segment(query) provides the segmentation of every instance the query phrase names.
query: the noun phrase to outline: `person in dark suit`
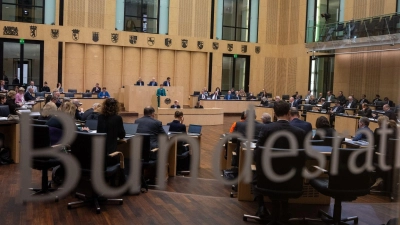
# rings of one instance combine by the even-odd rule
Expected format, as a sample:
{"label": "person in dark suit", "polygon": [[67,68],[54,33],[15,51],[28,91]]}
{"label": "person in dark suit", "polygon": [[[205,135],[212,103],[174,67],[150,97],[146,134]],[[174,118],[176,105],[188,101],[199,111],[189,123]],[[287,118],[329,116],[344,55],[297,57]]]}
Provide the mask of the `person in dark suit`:
{"label": "person in dark suit", "polygon": [[[316,121],[316,125],[317,131],[320,130],[326,131],[325,132],[325,137],[333,137],[335,132],[336,132],[335,129],[331,128],[330,124],[327,118],[323,116],[319,116]],[[323,142],[321,143],[315,143],[312,145],[328,146],[332,146],[333,139],[331,138],[325,138],[323,139],[317,134],[316,133],[312,140],[323,140]],[[340,105],[340,102],[339,103]]]}
{"label": "person in dark suit", "polygon": [[349,96],[348,99],[347,104],[346,102],[345,108],[353,108],[351,109],[356,108],[356,102],[354,101],[352,96]]}
{"label": "person in dark suit", "polygon": [[346,104],[346,100],[345,96],[344,96],[342,91],[339,91],[339,96],[338,94],[337,99],[340,103],[342,105]]}
{"label": "person in dark suit", "polygon": [[143,82],[141,77],[139,77],[138,81],[136,83],[137,86],[144,86],[144,82]]}
{"label": "person in dark suit", "polygon": [[329,102],[333,102],[331,101],[335,100],[335,96],[333,95],[332,95],[331,91],[329,91],[327,92],[326,101]]}
{"label": "person in dark suit", "polygon": [[395,120],[396,122],[396,115],[394,111],[389,108],[391,107],[387,104],[386,103],[383,107],[384,112],[385,111],[384,115],[388,117],[390,121],[391,120]]}
{"label": "person in dark suit", "polygon": [[158,85],[154,77],[153,76],[152,81],[149,82],[148,86],[158,86]]}
{"label": "person in dark suit", "polygon": [[[95,87],[92,88],[92,93],[94,93],[99,94],[101,91],[101,87],[100,87],[98,82],[97,84],[96,82]],[[60,92],[62,92],[61,90]]]}
{"label": "person in dark suit", "polygon": [[[267,125],[264,125],[260,132],[259,136],[254,153],[254,158],[256,161],[256,169],[262,169],[262,163],[261,159],[263,149],[259,148],[265,145],[265,143],[272,134],[278,131],[285,131],[290,133],[294,135],[296,139],[299,149],[302,149],[305,136],[305,132],[301,129],[295,126],[291,126],[289,122],[290,116],[290,108],[289,104],[284,101],[279,101],[274,104],[274,113],[278,121]],[[264,199],[263,194],[258,193],[255,188],[253,192],[258,205],[258,210],[256,214],[257,216],[264,217],[267,215],[266,211],[264,207]],[[273,147],[276,148],[289,149],[290,145],[288,140],[285,136],[281,136],[274,142]],[[257,179],[255,176],[253,179],[253,184],[257,184]]]}
{"label": "person in dark suit", "polygon": [[379,93],[378,95],[377,93],[375,97],[372,102],[372,103],[376,105],[377,102],[380,101],[381,101]]}
{"label": "person in dark suit", "polygon": [[173,106],[172,104],[170,108],[179,109],[181,108],[179,104],[179,101],[177,100],[175,100]]}
{"label": "person in dark suit", "polygon": [[309,99],[309,104],[314,105],[316,105],[318,102],[317,98],[316,100],[315,98],[312,94]]}
{"label": "person in dark suit", "polygon": [[297,90],[294,95],[290,96],[293,97],[295,99],[298,95],[298,94]]}
{"label": "person in dark suit", "polygon": [[290,111],[290,125],[300,128],[305,131],[305,135],[306,134],[312,131],[312,127],[311,123],[304,121],[303,121],[298,118],[300,117],[299,112],[296,107],[292,107]]}
{"label": "person in dark suit", "polygon": [[363,93],[362,97],[359,102],[361,104],[365,103],[369,104],[369,101],[366,99],[366,95],[364,94]]}
{"label": "person in dark suit", "polygon": [[207,99],[207,97],[204,91],[205,90],[202,90],[200,95],[198,97],[198,101],[202,100]]}
{"label": "person in dark suit", "polygon": [[[138,125],[137,133],[146,133],[151,134],[150,141],[150,145],[152,149],[157,148],[158,148],[158,135],[161,134],[165,134],[161,121],[154,119],[155,115],[155,111],[153,107],[152,106],[148,106],[144,108],[144,115],[142,118],[136,119],[135,124],[139,124]],[[156,159],[157,155],[153,153],[152,153],[150,157],[152,159]]]}
{"label": "person in dark suit", "polygon": [[[110,98],[105,100],[102,106],[102,112],[98,118],[97,133],[107,133],[106,140],[106,149],[107,155],[116,151],[118,138],[122,140],[125,136],[125,129],[124,131],[122,116],[118,115],[119,111],[119,102],[115,99]],[[119,162],[119,159],[110,156],[107,160],[107,165],[113,165]]]}
{"label": "person in dark suit", "polygon": [[8,105],[9,107],[10,114],[17,115],[16,110],[19,106],[15,103],[15,100],[16,92],[11,90],[7,94],[8,97],[5,103],[5,105]]}
{"label": "person in dark suit", "polygon": [[[365,130],[368,132],[372,132],[370,133],[373,134],[372,130],[368,127],[370,122],[369,123],[369,119],[367,117],[364,117],[360,118],[358,126],[360,128],[356,131]],[[362,133],[363,134],[359,133],[361,134],[358,134],[352,138],[352,141],[367,140],[367,139],[366,135]]]}
{"label": "person in dark suit", "polygon": [[167,87],[171,86],[170,80],[172,79],[169,77],[167,77],[167,80],[163,82],[163,85]]}
{"label": "person in dark suit", "polygon": [[268,113],[263,113],[261,119],[262,123],[265,124],[269,124],[273,122],[271,121],[272,119],[270,114]]}
{"label": "person in dark suit", "polygon": [[240,97],[239,91],[235,91],[235,94],[231,97],[233,97],[233,99],[237,100],[241,100],[241,95]]}
{"label": "person in dark suit", "polygon": [[179,132],[186,133],[186,127],[183,123],[184,121],[183,112],[179,111],[176,111],[174,115],[175,119],[171,122],[166,125],[168,125],[170,126],[169,131],[172,132]]}
{"label": "person in dark suit", "polygon": [[50,88],[49,88],[47,83],[45,80],[43,87],[41,89],[42,92],[50,92]]}
{"label": "person in dark suit", "polygon": [[336,105],[331,109],[330,114],[330,122],[332,126],[335,120],[335,116],[338,114],[344,113],[345,111],[344,107],[341,105],[340,101],[336,101]]}
{"label": "person in dark suit", "polygon": [[228,92],[224,97],[225,100],[231,100],[232,99],[232,95],[231,91],[228,91]]}
{"label": "person in dark suit", "polygon": [[91,115],[94,111],[94,110],[100,107],[100,104],[98,103],[94,103],[92,107],[88,109],[83,113],[81,119],[83,120],[81,121],[86,121],[86,120],[90,114]]}
{"label": "person in dark suit", "polygon": [[220,95],[223,93],[221,93],[221,89],[218,87],[216,88],[214,93],[217,92],[219,96]]}
{"label": "person in dark suit", "polygon": [[372,115],[372,110],[369,108],[367,103],[363,103],[362,105],[362,109],[361,111],[363,112],[363,116],[368,117],[366,118],[370,118],[374,117]]}
{"label": "person in dark suit", "polygon": [[260,104],[260,106],[267,107],[268,107],[269,103],[267,97],[262,97]]}
{"label": "person in dark suit", "polygon": [[15,74],[12,84],[14,85],[18,85],[20,83],[18,78]]}
{"label": "person in dark suit", "polygon": [[290,107],[296,107],[296,109],[298,105],[297,104],[297,100],[296,102],[294,97],[290,97],[289,100]]}
{"label": "person in dark suit", "polygon": [[302,103],[302,95],[297,95],[295,99],[295,102],[296,106],[294,107],[299,108]]}
{"label": "person in dark suit", "polygon": [[385,97],[384,100],[385,104],[388,104],[390,108],[391,107],[394,107],[394,104],[392,100],[391,99],[390,101],[388,97]]}
{"label": "person in dark suit", "polygon": [[326,98],[322,98],[320,103],[321,105],[321,107],[317,110],[321,111],[324,110],[328,110],[330,106],[330,102],[326,102],[325,99]]}
{"label": "person in dark suit", "polygon": [[8,89],[7,85],[6,85],[4,80],[0,80],[0,92],[7,92],[8,90]]}
{"label": "person in dark suit", "polygon": [[30,86],[28,89],[28,90],[24,95],[25,102],[26,101],[31,101],[35,100],[35,97],[33,95],[33,90]]}

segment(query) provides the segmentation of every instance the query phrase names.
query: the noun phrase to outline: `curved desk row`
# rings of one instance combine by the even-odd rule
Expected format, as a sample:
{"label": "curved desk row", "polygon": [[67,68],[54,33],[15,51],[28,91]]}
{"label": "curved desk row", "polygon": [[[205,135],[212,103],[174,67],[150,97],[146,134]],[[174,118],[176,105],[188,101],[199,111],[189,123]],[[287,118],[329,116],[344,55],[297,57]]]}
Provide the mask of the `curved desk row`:
{"label": "curved desk row", "polygon": [[209,108],[195,109],[197,108],[185,109],[158,108],[157,120],[158,119],[164,124],[171,123],[174,118],[175,111],[179,110],[183,112],[184,116],[184,123],[187,125],[191,124],[204,125],[219,125],[223,124],[223,115],[224,111],[220,108]]}
{"label": "curved desk row", "polygon": [[250,104],[255,106],[259,105],[259,101],[253,100],[201,100],[201,106],[202,104],[204,108],[221,108],[223,109],[223,113],[241,113],[246,110],[247,110]]}

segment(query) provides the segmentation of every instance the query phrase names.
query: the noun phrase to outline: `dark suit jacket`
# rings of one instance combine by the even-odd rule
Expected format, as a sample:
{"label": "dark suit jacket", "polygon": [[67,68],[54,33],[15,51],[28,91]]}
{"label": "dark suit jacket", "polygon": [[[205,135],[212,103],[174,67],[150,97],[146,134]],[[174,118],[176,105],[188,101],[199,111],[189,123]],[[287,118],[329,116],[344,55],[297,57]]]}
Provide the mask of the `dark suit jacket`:
{"label": "dark suit jacket", "polygon": [[336,106],[332,108],[331,111],[332,113],[336,108],[335,114],[342,113],[346,112],[345,111],[343,106],[339,106],[339,107]]}
{"label": "dark suit jacket", "polygon": [[367,109],[366,107],[364,111],[363,109],[364,113],[364,116],[370,118],[374,117],[372,115],[372,111],[368,106]]}
{"label": "dark suit jacket", "polygon": [[[234,131],[241,133],[245,138],[246,136],[247,127],[248,121],[246,120],[244,121],[240,121],[236,122],[236,127],[235,125]],[[263,124],[256,121],[254,121],[254,137],[251,137],[257,139],[260,132],[263,127]]]}
{"label": "dark suit jacket", "polygon": [[384,115],[388,117],[390,121],[391,120],[395,120],[396,122],[396,113],[395,115],[394,111],[390,110],[386,111],[385,111]]}
{"label": "dark suit jacket", "polygon": [[50,88],[47,86],[43,86],[45,87],[42,87],[41,91],[44,92],[50,92]]}
{"label": "dark suit jacket", "polygon": [[373,102],[371,103],[376,104],[377,101],[383,101],[381,100],[382,99],[377,98],[373,99]]}
{"label": "dark suit jacket", "polygon": [[149,86],[158,86],[157,82],[155,82],[151,81],[148,85]]}
{"label": "dark suit jacket", "polygon": [[165,86],[171,86],[170,82],[166,81],[164,81],[163,84]]}
{"label": "dark suit jacket", "polygon": [[171,105],[170,109],[171,108],[175,108],[180,109],[181,108],[180,105],[174,106],[176,105]]}
{"label": "dark suit jacket", "polygon": [[81,118],[84,122],[90,114],[93,113],[94,109],[92,108],[90,108],[86,110],[81,117]]}
{"label": "dark suit jacket", "polygon": [[108,154],[115,152],[117,147],[117,138],[121,139],[125,137],[125,130],[124,130],[122,117],[118,115],[109,116],[107,117],[101,114],[98,118],[97,133],[105,133],[107,134],[106,139],[106,150]]}
{"label": "dark suit jacket", "polygon": [[235,95],[230,96],[233,98],[231,99],[240,100],[241,98],[241,96],[239,95],[237,96]]}
{"label": "dark suit jacket", "polygon": [[142,81],[138,81],[137,80],[136,85],[139,85],[144,86],[144,82]]}
{"label": "dark suit jacket", "polygon": [[[293,126],[287,121],[283,120],[279,120],[279,121],[265,125],[263,127],[260,132],[257,144],[256,145],[256,149],[254,150],[254,154],[255,158],[261,158],[261,154],[262,150],[259,147],[264,145],[267,140],[274,132],[281,131],[286,131],[292,133],[295,137],[297,141],[299,150],[300,149],[302,149],[305,136],[305,132],[301,129],[297,127]],[[283,136],[282,136],[276,140],[273,146],[275,148],[289,149],[290,147],[289,142],[287,138]],[[260,165],[257,165],[257,168],[261,168]]]}
{"label": "dark suit jacket", "polygon": [[321,111],[323,109],[327,110],[330,106],[330,103],[328,102],[324,102],[326,103],[322,104]]}
{"label": "dark suit jacket", "polygon": [[198,101],[202,100],[203,99],[207,99],[207,96],[204,94],[200,94],[198,97]]}
{"label": "dark suit jacket", "polygon": [[[348,102],[347,101],[345,107],[348,108],[356,108],[357,106],[356,102],[353,100],[351,103],[351,104]],[[350,104],[350,107],[348,107],[349,105]]]}
{"label": "dark suit jacket", "polygon": [[7,99],[5,105],[8,105],[9,107],[10,114],[17,115],[16,111],[17,107],[17,104],[15,103],[15,99]]}
{"label": "dark suit jacket", "polygon": [[345,98],[342,94],[341,96],[338,96],[337,99],[340,103],[342,105],[346,103],[346,96]]}
{"label": "dark suit jacket", "polygon": [[172,132],[181,132],[186,133],[186,127],[183,123],[182,125],[179,120],[175,120],[171,121],[173,122],[166,124],[170,126],[169,131]]}
{"label": "dark suit jacket", "polygon": [[260,104],[265,107],[268,107],[269,104],[268,101],[265,101],[261,100]]}
{"label": "dark suit jacket", "polygon": [[161,122],[149,116],[143,116],[142,118],[136,119],[135,123],[139,125],[138,126],[137,133],[146,133],[151,134],[150,140],[152,149],[158,147],[158,135],[161,134],[165,134],[163,127]]}
{"label": "dark suit jacket", "polygon": [[24,95],[25,102],[26,101],[36,100],[35,99],[35,97],[28,92],[27,91]]}
{"label": "dark suit jacket", "polygon": [[390,100],[387,102],[384,103],[389,105],[389,107],[394,107],[394,105],[393,101]]}
{"label": "dark suit jacket", "polygon": [[[333,132],[334,134],[335,129],[331,128],[323,127],[325,128],[319,128],[316,130],[324,130],[325,132],[325,137],[333,137]],[[332,146],[333,139],[331,138],[325,138],[322,143],[315,143],[312,145],[327,146]],[[317,133],[313,138],[313,140],[322,140],[320,136]]]}
{"label": "dark suit jacket", "polygon": [[290,104],[290,107],[296,107],[297,109],[298,105],[296,101],[297,100],[293,101],[292,103],[288,103]]}
{"label": "dark suit jacket", "polygon": [[97,93],[97,94],[101,92],[101,87],[96,88],[98,87],[93,87],[92,89],[92,93]]}
{"label": "dark suit jacket", "polygon": [[290,123],[290,125],[300,128],[305,131],[305,134],[307,134],[312,131],[312,127],[311,123],[304,121],[301,120],[297,118],[293,119]]}
{"label": "dark suit jacket", "polygon": [[233,95],[228,95],[228,94],[224,96],[225,101],[226,100],[230,100],[233,99],[232,96]]}
{"label": "dark suit jacket", "polygon": [[369,104],[369,101],[366,99],[360,99],[359,103],[361,104],[365,103]]}

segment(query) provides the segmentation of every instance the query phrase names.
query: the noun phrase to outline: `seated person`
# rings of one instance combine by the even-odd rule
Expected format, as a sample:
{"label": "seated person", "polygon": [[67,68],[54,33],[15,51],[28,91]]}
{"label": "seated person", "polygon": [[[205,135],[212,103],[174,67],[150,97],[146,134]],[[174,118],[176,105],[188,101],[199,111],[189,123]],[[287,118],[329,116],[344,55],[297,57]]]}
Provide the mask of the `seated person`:
{"label": "seated person", "polygon": [[30,86],[28,89],[28,90],[24,95],[25,102],[26,101],[31,101],[35,100],[35,97],[33,95],[33,90]]}
{"label": "seated person", "polygon": [[[370,122],[369,123],[369,119],[367,117],[364,117],[360,118],[358,126],[360,128],[356,131],[365,130],[368,132],[372,132],[371,133],[373,137],[373,133],[372,130],[368,127]],[[356,141],[363,140],[368,141],[366,135],[362,133],[363,134],[358,134],[352,138],[352,141]]]}
{"label": "seated person", "polygon": [[167,77],[167,80],[163,82],[163,85],[167,87],[171,86],[170,82],[171,78],[169,77]]}
{"label": "seated person", "polygon": [[262,97],[261,101],[259,106],[268,107],[268,103],[269,105],[267,97]]}
{"label": "seated person", "polygon": [[245,98],[248,100],[256,100],[257,98],[257,97],[253,95],[254,94],[250,92],[248,96]]}
{"label": "seated person", "polygon": [[7,100],[5,95],[3,94],[1,94],[0,97],[0,105],[5,105],[6,101]]}
{"label": "seated person", "polygon": [[321,107],[317,109],[319,110],[317,111],[323,111],[323,110],[327,111],[328,110],[330,106],[330,102],[326,102],[324,97],[323,99],[322,97],[321,102]]}
{"label": "seated person", "polygon": [[309,100],[309,102],[308,103],[312,105],[316,105],[318,103],[317,99],[314,99],[316,98],[312,95],[310,95]]}
{"label": "seated person", "polygon": [[21,86],[18,90],[18,93],[16,94],[15,103],[21,106],[23,105],[25,101],[24,99],[25,89],[22,87]]}
{"label": "seated person", "polygon": [[15,103],[15,99],[16,93],[15,91],[9,91],[7,95],[8,95],[8,99],[6,101],[5,105],[8,105],[9,107],[10,114],[15,115],[17,115],[16,110],[19,106],[19,105]]}
{"label": "seated person", "polygon": [[0,92],[7,92],[8,90],[8,89],[7,85],[6,85],[4,80],[0,80]]}
{"label": "seated person", "polygon": [[224,97],[225,100],[229,100],[234,99],[232,97],[232,93],[233,92],[229,91],[228,92]]}
{"label": "seated person", "polygon": [[[362,103],[362,108],[361,112],[364,114],[362,115],[368,118],[372,118],[373,117],[372,115],[372,111],[369,107],[367,103]],[[359,113],[360,115],[360,112]]]}
{"label": "seated person", "polygon": [[179,101],[177,100],[175,100],[173,106],[172,104],[170,108],[179,109],[181,108],[179,104]]}
{"label": "seated person", "polygon": [[43,86],[41,90],[43,92],[50,92],[50,88],[48,86],[46,81],[45,81]]}
{"label": "seated person", "polygon": [[110,95],[106,89],[106,87],[103,87],[101,92],[98,94],[98,98],[110,98]]}
{"label": "seated person", "polygon": [[[158,148],[158,135],[161,134],[165,134],[161,121],[155,119],[155,111],[153,107],[152,106],[148,106],[144,108],[144,116],[135,120],[135,124],[139,124],[138,125],[137,133],[146,133],[151,134],[150,141],[150,143],[151,149]],[[152,159],[157,159],[157,155],[154,153],[149,157]]]}
{"label": "seated person", "polygon": [[[245,121],[246,117],[246,111],[243,111],[240,118],[240,122],[241,122]],[[236,123],[238,122],[234,122],[231,126],[229,133],[233,133],[235,131]]]}
{"label": "seated person", "polygon": [[239,95],[239,91],[235,91],[235,93],[236,94],[232,95],[232,99],[239,100],[241,99],[241,96]]}
{"label": "seated person", "polygon": [[[331,128],[330,124],[327,118],[323,116],[321,116],[317,118],[316,122],[316,126],[317,130],[324,130],[325,132],[325,137],[333,137],[335,130],[336,129]],[[312,145],[328,146],[332,146],[333,139],[332,138],[328,138],[322,139],[318,134],[314,134],[316,135],[311,139],[316,140],[323,140],[323,142],[321,143],[315,143]],[[340,105],[340,102],[337,103]]]}
{"label": "seated person", "polygon": [[151,81],[149,82],[148,86],[158,86],[158,85],[154,77],[153,77]]}
{"label": "seated person", "polygon": [[336,101],[335,105],[330,111],[330,121],[332,126],[335,120],[335,116],[339,114],[344,113],[345,111],[344,107],[341,105],[340,101]]}
{"label": "seated person", "polygon": [[56,91],[60,93],[64,93],[64,91],[61,83],[58,83],[56,89],[52,91],[54,92],[55,91]]}
{"label": "seated person", "polygon": [[81,119],[84,121],[86,120],[89,115],[93,113],[95,109],[99,107],[101,105],[98,103],[94,103],[92,107],[86,110],[83,114]]}
{"label": "seated person", "polygon": [[269,124],[273,122],[271,121],[272,119],[271,115],[268,113],[263,113],[261,119],[262,123],[265,124]]}
{"label": "seated person", "polygon": [[[67,114],[73,118],[75,118],[76,106],[76,105],[70,102],[63,102],[62,106],[60,106],[61,111]],[[57,116],[53,116],[45,123],[50,127],[57,128],[61,130],[63,129],[63,127],[60,121],[60,120],[57,119]]]}
{"label": "seated person", "polygon": [[203,107],[200,103],[200,101],[199,101],[195,104],[197,105],[193,108],[203,108]]}
{"label": "seated person", "polygon": [[88,118],[87,116],[86,120],[98,120],[98,118],[99,116],[102,111],[102,106],[100,103],[89,116],[88,114]]}
{"label": "seated person", "polygon": [[220,99],[220,92],[216,90],[213,94],[212,93],[211,99],[216,100]]}
{"label": "seated person", "polygon": [[31,88],[33,89],[33,93],[36,93],[38,89],[36,88],[38,87],[34,86],[34,81],[31,81],[29,86],[27,88],[26,92],[28,92],[30,87]]}
{"label": "seated person", "polygon": [[240,97],[247,97],[247,93],[243,90],[245,89],[240,89],[239,94]]}
{"label": "seated person", "polygon": [[[396,122],[396,115],[394,111],[392,110],[391,109],[388,104],[387,104],[383,105],[383,107],[384,115],[388,117],[390,121],[391,120],[395,120]],[[379,114],[372,114],[372,115],[376,120],[379,116]]]}
{"label": "seated person", "polygon": [[373,98],[372,104],[376,105],[378,101],[383,101],[380,99],[380,95],[378,94],[377,93],[374,99]]}
{"label": "seated person", "polygon": [[136,83],[137,86],[144,86],[144,82],[143,82],[141,77],[139,77],[138,81]]}
{"label": "seated person", "polygon": [[82,120],[83,110],[84,109],[80,107],[82,104],[79,100],[75,99],[74,98],[71,102],[76,106],[75,117],[76,120]]}
{"label": "seated person", "polygon": [[175,119],[171,122],[166,125],[168,125],[170,126],[169,131],[172,132],[179,132],[186,133],[186,127],[183,123],[184,121],[183,112],[179,111],[176,111],[174,115]]}
{"label": "seated person", "polygon": [[56,99],[53,95],[53,99],[46,104],[45,105],[42,110],[38,119],[41,120],[48,120],[53,116],[55,111],[57,111],[57,106],[55,104]]}
{"label": "seated person", "polygon": [[207,96],[204,90],[203,89],[198,97],[198,101],[205,99],[207,99]]}
{"label": "seated person", "polygon": [[384,103],[389,105],[389,107],[394,107],[394,105],[393,101],[389,100],[389,98],[388,97],[384,97],[384,100],[382,101],[386,102]]}
{"label": "seated person", "polygon": [[348,108],[356,108],[356,102],[354,101],[352,96],[350,96],[349,95],[348,100],[345,107]]}
{"label": "seated person", "polygon": [[101,91],[101,89],[98,82],[97,84],[96,82],[95,87],[92,88],[92,93],[94,93],[99,94]]}

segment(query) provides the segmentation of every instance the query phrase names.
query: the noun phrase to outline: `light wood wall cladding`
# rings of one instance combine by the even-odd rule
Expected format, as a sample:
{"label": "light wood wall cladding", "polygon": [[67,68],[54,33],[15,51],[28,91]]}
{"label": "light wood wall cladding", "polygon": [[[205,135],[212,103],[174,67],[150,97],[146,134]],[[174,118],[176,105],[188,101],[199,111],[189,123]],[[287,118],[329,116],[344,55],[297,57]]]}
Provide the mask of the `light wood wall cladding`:
{"label": "light wood wall cladding", "polygon": [[273,57],[267,57],[265,58],[264,75],[264,88],[268,93],[272,93],[274,95],[276,94],[275,87],[275,83],[276,67],[276,63],[277,59]]}
{"label": "light wood wall cladding", "polygon": [[190,90],[192,94],[194,90],[200,90],[204,87],[206,87],[206,77],[208,73],[207,66],[207,54],[199,52],[191,52],[191,74],[190,85],[189,92]]}
{"label": "light wood wall cladding", "polygon": [[178,21],[178,35],[182,36],[193,37],[197,37],[208,38],[210,34],[210,28],[209,30],[211,19],[211,1],[207,0],[179,0]]}
{"label": "light wood wall cladding", "polygon": [[105,52],[104,59],[105,57],[104,65],[103,86],[106,86],[109,93],[115,97],[115,95],[114,94],[118,92],[119,88],[123,86],[122,82],[123,54],[123,47],[117,46],[105,46]]}
{"label": "light wood wall cladding", "polygon": [[[365,55],[365,63],[366,61],[365,70],[365,76],[362,77],[364,77],[365,85],[363,88],[363,92],[366,92],[371,98],[375,96],[375,94],[379,93],[380,82],[381,74],[381,57],[382,53],[378,52],[374,52],[372,53],[367,54],[369,55]],[[381,49],[381,47],[368,47],[367,50],[376,50]],[[381,77],[385,77],[387,76],[383,76]]]}
{"label": "light wood wall cladding", "polygon": [[[287,93],[290,94],[294,93],[297,89],[298,90],[296,86],[297,82],[296,83],[297,71],[297,58],[289,58],[288,61],[288,67],[287,80],[286,85],[287,83]],[[300,93],[301,95],[301,92]]]}
{"label": "light wood wall cladding", "polygon": [[90,89],[91,91],[91,87],[94,87],[96,83],[99,83],[101,87],[103,85],[104,63],[105,62],[104,57],[104,46],[100,45],[86,45],[85,62],[85,80],[84,84],[85,90],[81,90],[81,91],[85,91],[86,89]]}
{"label": "light wood wall cladding", "polygon": [[67,19],[67,25],[69,26],[84,27],[85,25],[85,21],[86,17],[85,10],[86,1],[78,0],[68,0],[70,1],[65,1],[64,0],[65,4]]}
{"label": "light wood wall cladding", "polygon": [[105,0],[88,0],[88,14],[87,12],[88,20],[88,27],[93,28],[98,28],[102,29],[104,28],[104,24],[105,4]]}
{"label": "light wood wall cladding", "polygon": [[193,12],[192,14],[193,8],[193,1],[181,0],[179,2],[179,18],[178,31],[178,35],[183,36],[191,36],[192,32],[192,20]]}
{"label": "light wood wall cladding", "polygon": [[[364,71],[364,54],[352,54],[350,58],[350,72],[349,77],[350,75],[349,86],[349,93],[343,93],[347,96],[351,94],[353,94],[356,96],[360,96],[362,91],[363,77]],[[334,93],[338,93],[339,90],[338,90]]]}
{"label": "light wood wall cladding", "polygon": [[178,76],[175,75],[175,51],[169,50],[160,50],[159,53],[159,68],[158,72],[159,76],[159,81],[161,82],[165,81],[167,77],[171,77],[171,85],[176,85],[175,83]]}
{"label": "light wood wall cladding", "polygon": [[191,54],[190,52],[180,51],[176,51],[176,74],[179,75],[179,79],[175,77],[173,83],[174,85],[179,86],[183,86],[184,88],[184,103],[185,105],[189,105],[189,99],[188,99],[190,94],[193,94],[193,89],[191,86],[190,80],[191,68],[191,62],[192,62],[191,58]]}
{"label": "light wood wall cladding", "polygon": [[299,11],[300,1],[296,0],[291,0],[290,3],[290,10],[289,17],[290,15],[289,30],[289,44],[297,44],[299,40],[299,36],[300,36],[298,31],[299,29]]}
{"label": "light wood wall cladding", "polygon": [[[124,57],[122,77],[122,83],[125,85],[131,84],[135,84],[141,75],[140,70],[141,72],[141,60],[142,60],[140,56],[141,54],[141,48],[125,47],[124,50]],[[142,78],[146,85],[148,84],[150,80],[144,79],[144,77],[142,77]]]}
{"label": "light wood wall cladding", "polygon": [[287,94],[286,86],[287,78],[287,58],[278,58],[277,63],[277,68],[276,87],[276,94],[273,95],[278,95]]}
{"label": "light wood wall cladding", "polygon": [[[265,38],[265,43],[270,44],[277,44],[278,25],[277,20],[278,22],[279,2],[280,1],[274,0],[266,0],[267,4],[266,11],[267,18],[264,25],[266,26],[265,31],[266,33]],[[260,15],[262,11],[260,9]],[[262,2],[260,2],[261,6]]]}
{"label": "light wood wall cladding", "polygon": [[65,73],[63,79],[63,85],[65,90],[73,88],[77,89],[79,92],[83,91],[83,82],[84,76],[83,78],[85,63],[84,64],[85,49],[85,45],[71,43],[67,43],[65,46]]}
{"label": "light wood wall cladding", "polygon": [[289,28],[289,24],[290,18],[288,12],[288,11],[290,4],[290,0],[280,0],[279,9],[279,22],[278,31],[279,35],[278,42],[279,45],[286,45],[288,44]]}
{"label": "light wood wall cladding", "polygon": [[354,2],[353,13],[353,17],[354,19],[358,19],[367,17],[367,10],[368,0],[364,0],[358,1],[360,0],[355,0]]}
{"label": "light wood wall cladding", "polygon": [[[385,4],[386,1],[384,0],[370,0],[369,15],[370,16],[380,15],[384,14]],[[392,10],[394,10],[393,12],[396,10],[394,9]]]}
{"label": "light wood wall cladding", "polygon": [[158,50],[156,49],[148,49],[144,48],[143,50],[142,48],[141,61],[142,59],[141,66],[141,73],[142,79],[148,83],[149,83],[152,78],[155,77],[156,81],[159,83],[163,81],[161,79],[163,78],[158,76]]}

